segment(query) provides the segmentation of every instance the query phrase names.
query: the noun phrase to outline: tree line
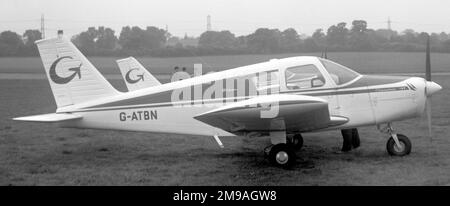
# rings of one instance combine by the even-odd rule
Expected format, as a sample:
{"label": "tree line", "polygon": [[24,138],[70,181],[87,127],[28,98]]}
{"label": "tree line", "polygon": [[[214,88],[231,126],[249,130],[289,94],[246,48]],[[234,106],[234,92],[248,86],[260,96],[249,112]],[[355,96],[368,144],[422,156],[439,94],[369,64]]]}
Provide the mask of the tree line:
{"label": "tree line", "polygon": [[[78,46],[83,53],[92,56],[146,56],[165,57],[188,56],[245,54],[262,54],[321,52],[325,51],[338,52],[416,52],[423,51],[428,34],[423,32],[417,32],[411,29],[400,32],[386,29],[380,29],[376,30],[368,28],[367,22],[363,20],[354,20],[350,26],[343,22],[331,26],[326,30],[318,29],[310,36],[302,36],[295,29],[291,28],[281,31],[277,29],[260,28],[248,35],[237,36],[229,31],[206,31],[198,37],[192,39],[196,41],[196,45],[186,45],[182,43],[182,38],[175,37],[163,29],[151,26],[145,28],[124,26],[118,36],[112,28],[98,27],[91,27],[71,38],[72,42]],[[42,37],[40,30],[26,30],[23,36],[11,31],[0,32],[0,56],[37,56],[38,52],[34,42]],[[450,52],[450,33],[430,33],[432,52]]]}

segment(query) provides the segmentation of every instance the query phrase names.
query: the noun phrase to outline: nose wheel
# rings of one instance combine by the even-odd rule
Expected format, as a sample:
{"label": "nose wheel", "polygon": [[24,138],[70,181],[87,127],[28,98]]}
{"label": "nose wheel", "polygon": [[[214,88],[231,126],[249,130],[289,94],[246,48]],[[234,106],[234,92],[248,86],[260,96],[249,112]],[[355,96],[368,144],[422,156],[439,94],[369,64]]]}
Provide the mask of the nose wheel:
{"label": "nose wheel", "polygon": [[[392,136],[387,142],[386,147],[389,154],[393,156],[404,156],[410,154],[412,147],[412,145],[409,139],[409,138],[404,135],[400,134],[396,134],[397,140]],[[397,141],[398,141],[398,143],[396,143]]]}
{"label": "nose wheel", "polygon": [[402,134],[396,134],[390,123],[388,123],[386,128],[380,129],[380,127],[378,127],[379,129],[382,133],[386,133],[390,135],[390,137],[387,142],[386,147],[386,148],[388,152],[391,156],[402,156],[409,155],[412,149],[412,145],[411,142],[408,137]]}

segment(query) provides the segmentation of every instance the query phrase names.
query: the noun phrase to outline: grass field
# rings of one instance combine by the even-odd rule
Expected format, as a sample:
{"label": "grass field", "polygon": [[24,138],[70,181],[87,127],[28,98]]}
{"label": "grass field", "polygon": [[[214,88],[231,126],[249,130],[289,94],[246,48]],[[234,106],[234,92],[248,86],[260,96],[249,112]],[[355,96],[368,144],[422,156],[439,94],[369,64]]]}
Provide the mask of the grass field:
{"label": "grass field", "polygon": [[[422,73],[425,65],[425,55],[422,53],[364,53],[343,52],[339,53],[329,53],[327,57],[362,73]],[[202,63],[204,72],[212,71],[216,71],[233,68],[266,61],[275,58],[279,58],[306,55],[320,56],[320,54],[314,53],[307,54],[291,54],[269,55],[255,55],[223,56],[191,57],[169,58],[153,58],[145,57],[137,58],[146,68],[150,68],[150,71],[155,74],[172,74],[174,66],[187,67],[191,73],[194,63]],[[29,58],[0,58],[0,73],[42,73],[43,71],[41,60],[37,57]],[[104,74],[119,74],[119,70],[115,61],[120,58],[106,57],[90,57],[89,60]],[[450,54],[438,53],[432,54],[433,72],[450,72]]]}
{"label": "grass field", "polygon": [[[222,138],[226,149],[220,149],[212,137],[95,130],[85,130],[58,128],[57,125],[14,122],[10,119],[19,116],[54,112],[56,108],[47,80],[0,80],[0,185],[446,185],[450,184],[450,96],[450,76],[433,76],[434,80],[445,88],[433,97],[433,123],[434,137],[432,142],[427,136],[427,127],[424,119],[414,119],[393,124],[397,130],[411,138],[414,147],[411,155],[404,157],[389,157],[385,148],[387,137],[377,131],[375,127],[360,128],[362,147],[349,154],[333,154],[341,147],[342,139],[338,131],[309,134],[304,134],[305,144],[303,149],[297,153],[300,157],[296,166],[291,170],[285,170],[272,167],[264,157],[262,150],[269,142],[267,138],[250,140],[239,137]],[[399,63],[392,66],[398,72],[409,72],[412,67],[421,72],[418,68],[423,64],[420,54],[403,54],[407,56],[389,59]],[[33,67],[35,59],[17,59],[13,62],[8,62],[12,68],[26,67],[25,72],[33,68],[42,73],[41,65]],[[225,62],[240,59],[239,63],[267,58],[263,56],[250,60],[240,57],[208,57],[229,67]],[[450,66],[449,58],[439,55],[440,63],[433,61],[434,68],[440,65],[443,72]],[[118,80],[111,80],[114,86],[123,91],[123,83]],[[376,57],[364,57],[372,65],[377,65]],[[0,59],[0,73],[5,70],[3,63],[12,59]],[[195,62],[195,59],[176,58],[181,62]],[[379,68],[388,64],[383,60],[378,60]],[[354,65],[363,64],[363,60],[354,59]],[[421,63],[410,67],[410,59]],[[342,61],[348,58],[343,53]],[[155,64],[154,59],[145,59]],[[113,64],[108,66],[98,65],[106,69]]]}

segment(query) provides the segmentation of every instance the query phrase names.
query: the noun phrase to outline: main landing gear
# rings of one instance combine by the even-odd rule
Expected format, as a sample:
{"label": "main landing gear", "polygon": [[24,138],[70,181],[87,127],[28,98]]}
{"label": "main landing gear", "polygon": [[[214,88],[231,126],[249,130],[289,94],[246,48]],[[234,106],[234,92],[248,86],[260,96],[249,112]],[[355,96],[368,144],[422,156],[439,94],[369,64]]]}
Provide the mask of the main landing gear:
{"label": "main landing gear", "polygon": [[412,147],[411,141],[410,141],[408,137],[402,134],[397,134],[392,127],[391,123],[388,123],[386,127],[385,128],[381,128],[378,124],[378,129],[383,133],[389,134],[390,136],[389,140],[387,141],[386,148],[388,152],[391,156],[402,156],[409,155],[411,151]]}
{"label": "main landing gear", "polygon": [[301,149],[303,145],[303,138],[301,134],[299,133],[295,134],[291,134],[287,135],[287,140],[286,138],[287,144],[288,144],[292,146],[294,150],[298,150],[297,151]]}
{"label": "main landing gear", "polygon": [[286,135],[285,139],[278,141],[276,140],[281,140],[275,136],[273,138],[271,135],[271,140],[273,144],[265,149],[265,153],[269,160],[273,165],[281,167],[287,169],[291,167],[295,164],[296,160],[296,156],[295,152],[301,149],[303,145],[303,139],[300,133],[295,134],[290,134]]}

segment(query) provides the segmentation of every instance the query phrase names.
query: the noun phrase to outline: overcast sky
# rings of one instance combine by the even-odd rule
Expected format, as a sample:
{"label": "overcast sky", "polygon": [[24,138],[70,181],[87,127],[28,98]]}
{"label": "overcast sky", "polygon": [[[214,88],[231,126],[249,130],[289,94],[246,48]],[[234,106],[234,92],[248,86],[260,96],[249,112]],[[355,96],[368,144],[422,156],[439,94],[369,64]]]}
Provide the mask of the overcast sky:
{"label": "overcast sky", "polygon": [[351,24],[351,20],[360,19],[367,20],[369,28],[387,28],[388,16],[392,21],[392,29],[399,31],[411,28],[417,31],[434,32],[444,31],[450,34],[450,17],[449,12],[450,0],[306,0],[183,0],[52,0],[0,0],[0,31],[10,30],[22,33],[27,28],[40,29],[40,14],[45,14],[47,36],[55,34],[57,29],[63,29],[67,35],[72,35],[84,30],[89,26],[99,26],[103,25],[114,29],[118,35],[123,25],[138,26],[144,28],[148,25],[164,28],[168,26],[169,32],[177,36],[182,36],[186,33],[190,36],[197,36],[206,30],[206,16],[211,15],[213,30],[229,30],[237,35],[248,34],[261,27],[284,29],[291,27],[302,33],[309,35],[317,28],[322,28],[326,30],[329,26],[343,21]]}

